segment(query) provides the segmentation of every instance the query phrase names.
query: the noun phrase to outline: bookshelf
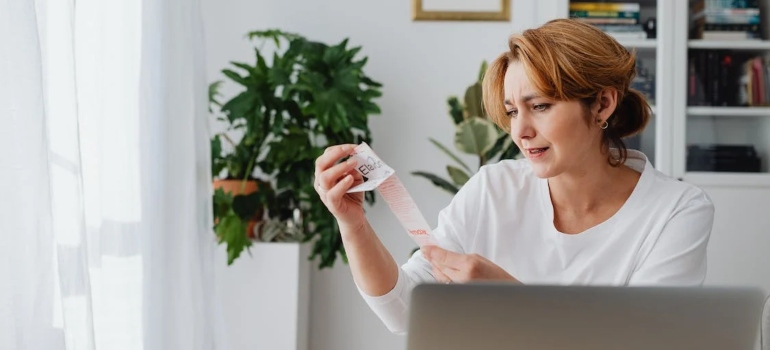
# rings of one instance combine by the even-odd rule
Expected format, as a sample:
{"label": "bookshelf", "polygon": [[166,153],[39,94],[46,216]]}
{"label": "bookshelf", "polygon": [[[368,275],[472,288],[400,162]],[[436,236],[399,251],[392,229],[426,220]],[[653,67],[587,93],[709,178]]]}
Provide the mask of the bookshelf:
{"label": "bookshelf", "polygon": [[[657,19],[655,35],[647,31],[643,37],[625,37],[611,33],[621,44],[630,50],[635,50],[641,67],[650,73],[654,86],[651,93],[646,94],[654,116],[642,134],[627,140],[626,144],[631,148],[638,149],[645,153],[657,169],[666,172],[670,172],[670,148],[671,132],[670,121],[666,117],[665,111],[669,109],[672,102],[672,96],[673,88],[670,81],[673,67],[665,59],[669,54],[673,42],[670,36],[660,35],[671,30],[672,21],[670,0],[611,1],[569,0],[540,0],[551,3],[551,7],[563,12],[556,17],[576,17],[576,11],[580,11],[580,4],[599,2],[613,4],[622,4],[615,7],[617,12],[627,10],[635,14],[631,17],[638,18],[637,24],[644,24],[649,19],[653,18]],[[638,5],[627,6],[622,3],[633,3]],[[611,25],[610,28],[602,27],[603,30],[612,31]]]}
{"label": "bookshelf", "polygon": [[702,186],[711,187],[746,187],[750,188],[763,187],[770,187],[770,176],[763,173],[724,173],[702,172],[686,172],[682,179],[682,180]]}
{"label": "bookshelf", "polygon": [[[642,136],[641,148],[659,171],[698,185],[727,187],[738,186],[770,187],[770,101],[765,105],[730,104],[726,101],[693,103],[690,94],[691,81],[689,74],[691,54],[704,51],[732,52],[739,56],[770,56],[770,30],[770,1],[759,1],[761,20],[759,39],[728,40],[696,39],[713,28],[706,28],[697,35],[690,28],[690,6],[695,0],[619,0],[615,1],[563,0],[541,0],[542,4],[539,9],[553,8],[553,18],[574,15],[572,4],[596,2],[603,3],[639,3],[639,16],[640,22],[655,16],[657,27],[655,38],[618,38],[619,42],[627,48],[636,50],[638,57],[655,73],[655,87],[654,116],[651,124]],[[687,166],[688,146],[712,143],[735,145],[750,145],[754,147],[761,163],[760,172],[694,171]],[[770,76],[767,85],[770,90]]]}
{"label": "bookshelf", "polygon": [[716,107],[694,106],[687,107],[687,115],[692,116],[711,116],[734,117],[738,118],[741,117],[755,117],[764,118],[762,117],[770,118],[770,107]]}
{"label": "bookshelf", "polygon": [[629,49],[656,49],[657,45],[657,39],[636,39],[638,40],[630,39],[622,39],[617,41]]}
{"label": "bookshelf", "polygon": [[688,47],[692,49],[704,49],[727,50],[742,50],[759,51],[770,50],[770,41],[764,40],[727,41],[723,40],[712,40],[692,39],[688,41]]}
{"label": "bookshelf", "polygon": [[[761,39],[770,38],[767,26],[758,34],[762,38],[727,40],[701,39],[696,30],[699,24],[692,16],[698,13],[708,13],[713,10],[713,4],[708,4],[705,10],[694,9],[695,1],[676,0],[676,20],[684,24],[671,33],[686,45],[674,49],[674,64],[678,73],[674,78],[678,102],[674,106],[673,114],[683,116],[674,119],[673,175],[697,185],[723,188],[746,187],[765,188],[770,186],[770,107],[764,103],[748,106],[744,91],[749,91],[744,84],[750,79],[743,62],[754,56],[764,56],[770,54],[770,41]],[[689,146],[714,144],[729,146],[739,145],[753,147],[759,160],[759,172],[695,171],[692,158],[688,161]],[[761,21],[768,24],[766,1],[759,1]],[[707,83],[712,85],[705,98],[693,98]],[[703,56],[717,58],[703,60]]]}

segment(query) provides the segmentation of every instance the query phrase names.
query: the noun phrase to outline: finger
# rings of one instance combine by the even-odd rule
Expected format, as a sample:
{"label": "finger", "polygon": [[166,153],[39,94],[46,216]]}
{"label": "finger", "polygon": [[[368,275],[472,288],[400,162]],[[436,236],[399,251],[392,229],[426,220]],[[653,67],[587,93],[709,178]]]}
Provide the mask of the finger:
{"label": "finger", "polygon": [[346,194],[347,190],[352,186],[353,182],[353,178],[351,175],[347,175],[331,188],[326,194],[326,200],[330,202],[333,206],[338,207],[341,203],[342,197]]}
{"label": "finger", "polygon": [[440,269],[441,273],[454,283],[466,283],[471,281],[471,277],[468,272],[469,271],[455,269],[445,266],[436,266]]}
{"label": "finger", "polygon": [[441,271],[441,268],[435,265],[431,264],[432,268],[432,273],[435,280],[439,283],[451,283],[452,279],[446,275],[446,274]]}
{"label": "finger", "polygon": [[425,246],[423,249],[429,261],[434,264],[441,266],[443,271],[444,268],[450,268],[456,270],[462,269],[466,262],[466,255],[446,250],[437,246]]}
{"label": "finger", "polygon": [[352,144],[343,144],[327,147],[324,153],[316,159],[316,164],[315,171],[316,175],[320,174],[325,170],[329,168],[336,163],[340,159],[351,154],[356,145]]}
{"label": "finger", "polygon": [[355,172],[355,168],[357,161],[352,158],[344,162],[337,164],[326,170],[321,173],[320,174],[317,179],[317,183],[321,185],[321,189],[327,191],[331,188],[335,186],[339,181],[347,175],[349,175],[351,171]]}
{"label": "finger", "polygon": [[356,170],[356,168],[358,166],[357,162],[349,172],[348,170],[348,174],[352,175],[354,180],[354,185],[357,185],[364,182],[363,176],[362,176],[360,172]]}

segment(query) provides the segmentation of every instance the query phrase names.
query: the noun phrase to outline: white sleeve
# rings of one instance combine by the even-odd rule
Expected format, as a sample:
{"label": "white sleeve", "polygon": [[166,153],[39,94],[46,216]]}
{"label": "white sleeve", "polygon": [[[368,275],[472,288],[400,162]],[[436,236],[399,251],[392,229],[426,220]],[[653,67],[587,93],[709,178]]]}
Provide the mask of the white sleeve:
{"label": "white sleeve", "polygon": [[[411,257],[399,270],[398,280],[394,288],[385,295],[374,297],[366,294],[359,288],[359,292],[373,311],[383,322],[390,331],[396,334],[406,334],[408,325],[408,315],[411,293],[415,286],[421,283],[434,283],[435,281],[430,263],[423,256],[419,249]],[[437,227],[432,233],[440,247],[454,252],[465,253],[464,243],[469,241],[475,232],[476,216],[470,208],[477,208],[477,199],[479,194],[484,192],[479,191],[480,182],[477,175],[467,182],[452,200],[450,204],[439,213]]]}
{"label": "white sleeve", "polygon": [[712,228],[714,217],[714,207],[708,196],[702,190],[698,195],[682,204],[681,208],[677,209],[667,222],[650,252],[640,264],[630,278],[629,285],[699,286],[703,283],[706,275],[707,253],[707,247]]}
{"label": "white sleeve", "polygon": [[[395,334],[406,334],[408,323],[409,304],[412,291],[417,284],[425,282],[436,282],[431,273],[430,264],[423,258],[421,252],[417,251],[408,262],[400,268],[397,283],[391,291],[384,295],[375,297],[366,294],[359,288],[359,292],[372,310],[381,320],[389,330]],[[427,263],[427,269],[422,265]]]}

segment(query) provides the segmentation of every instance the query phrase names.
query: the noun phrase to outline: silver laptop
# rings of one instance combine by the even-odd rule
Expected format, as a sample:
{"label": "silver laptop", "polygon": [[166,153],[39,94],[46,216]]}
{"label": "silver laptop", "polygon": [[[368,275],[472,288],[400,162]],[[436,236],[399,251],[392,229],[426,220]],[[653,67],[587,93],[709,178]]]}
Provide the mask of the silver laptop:
{"label": "silver laptop", "polygon": [[423,284],[416,287],[412,293],[407,350],[486,350],[519,349],[535,350],[548,349],[648,349],[752,350],[758,340],[758,328],[763,300],[763,292],[751,289],[691,288],[626,287],[528,286],[504,284]]}

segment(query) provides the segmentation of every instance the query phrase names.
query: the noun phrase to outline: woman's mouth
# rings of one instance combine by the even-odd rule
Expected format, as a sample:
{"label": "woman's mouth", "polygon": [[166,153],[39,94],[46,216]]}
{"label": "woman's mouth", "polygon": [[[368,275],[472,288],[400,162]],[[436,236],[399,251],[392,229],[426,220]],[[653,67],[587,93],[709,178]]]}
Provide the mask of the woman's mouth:
{"label": "woman's mouth", "polygon": [[549,151],[549,147],[546,147],[542,148],[529,148],[525,150],[526,152],[527,157],[531,159],[536,159],[541,157],[545,154],[548,149]]}

